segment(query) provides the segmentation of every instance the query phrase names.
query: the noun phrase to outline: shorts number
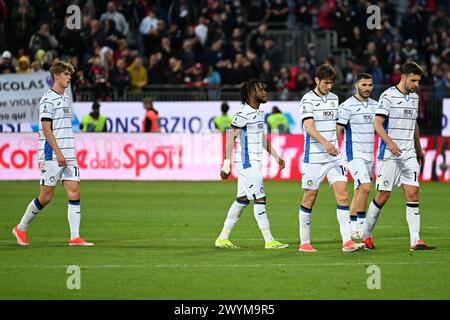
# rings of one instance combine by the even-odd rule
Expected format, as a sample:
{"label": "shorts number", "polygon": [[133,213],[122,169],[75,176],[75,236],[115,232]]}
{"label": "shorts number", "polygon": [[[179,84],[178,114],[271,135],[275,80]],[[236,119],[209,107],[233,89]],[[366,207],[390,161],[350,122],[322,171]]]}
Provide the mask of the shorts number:
{"label": "shorts number", "polygon": [[342,166],[340,166],[342,174],[343,175],[345,176],[346,175],[345,171],[347,171],[345,170],[347,169]]}
{"label": "shorts number", "polygon": [[417,181],[417,171],[414,171],[414,181]]}
{"label": "shorts number", "polygon": [[74,167],[74,172],[76,177],[79,177],[79,168],[78,167]]}

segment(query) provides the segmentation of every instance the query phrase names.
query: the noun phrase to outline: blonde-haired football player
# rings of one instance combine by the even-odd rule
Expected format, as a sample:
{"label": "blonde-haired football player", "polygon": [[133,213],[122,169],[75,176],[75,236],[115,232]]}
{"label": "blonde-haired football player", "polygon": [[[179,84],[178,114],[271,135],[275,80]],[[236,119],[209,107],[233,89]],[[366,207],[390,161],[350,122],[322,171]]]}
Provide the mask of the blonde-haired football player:
{"label": "blonde-haired football player", "polygon": [[71,121],[72,111],[71,100],[64,91],[69,87],[74,68],[71,64],[58,60],[51,65],[50,73],[54,82],[52,88],[45,93],[39,102],[39,149],[38,156],[40,163],[40,191],[39,196],[30,202],[20,222],[12,231],[20,245],[29,245],[26,232],[31,222],[52,199],[56,184],[60,180],[66,192],[68,199],[68,217],[70,229],[70,239],[67,243],[71,246],[90,246],[94,244],[84,241],[79,235],[79,229],[81,217],[80,202],[79,169],[76,157],[74,138]]}

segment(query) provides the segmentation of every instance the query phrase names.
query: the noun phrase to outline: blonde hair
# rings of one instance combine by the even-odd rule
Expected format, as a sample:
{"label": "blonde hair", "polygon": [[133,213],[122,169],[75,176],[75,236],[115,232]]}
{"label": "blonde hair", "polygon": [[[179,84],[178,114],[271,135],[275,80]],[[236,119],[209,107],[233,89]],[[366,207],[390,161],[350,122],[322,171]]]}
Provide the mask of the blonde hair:
{"label": "blonde hair", "polygon": [[57,74],[63,73],[64,72],[68,72],[71,74],[73,74],[75,70],[75,69],[72,64],[59,60],[55,60],[52,64],[50,68],[50,73],[53,80],[56,79],[53,77]]}

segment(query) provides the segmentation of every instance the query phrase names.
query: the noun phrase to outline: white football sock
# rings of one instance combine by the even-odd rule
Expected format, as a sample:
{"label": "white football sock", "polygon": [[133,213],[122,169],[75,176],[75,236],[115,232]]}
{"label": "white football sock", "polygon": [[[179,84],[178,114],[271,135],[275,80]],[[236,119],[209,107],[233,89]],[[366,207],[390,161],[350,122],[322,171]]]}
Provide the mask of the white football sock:
{"label": "white football sock", "polygon": [[358,224],[357,217],[355,216],[350,216],[351,224],[351,229],[352,233],[357,231],[358,229]]}
{"label": "white football sock", "polygon": [[75,238],[79,237],[79,231],[81,216],[80,203],[79,199],[78,201],[73,201],[69,200],[68,207],[68,219],[70,227],[71,240],[75,239]]}
{"label": "white football sock", "polygon": [[29,204],[18,226],[19,230],[23,231],[27,231],[28,227],[31,222],[43,208],[43,206],[39,203],[38,198],[34,198]]}
{"label": "white football sock", "polygon": [[219,235],[219,239],[228,239],[230,234],[241,215],[244,209],[249,203],[249,201],[245,201],[235,200],[229,209],[221,234]]}
{"label": "white football sock", "polygon": [[420,222],[419,203],[417,202],[407,202],[406,205],[406,217],[409,228],[410,234],[410,240],[411,246],[414,246],[420,238],[419,234],[420,232]]}
{"label": "white football sock", "polygon": [[260,229],[263,235],[265,242],[268,242],[274,240],[270,230],[270,226],[268,218],[266,212],[266,202],[254,202],[254,215]]}
{"label": "white football sock", "polygon": [[366,212],[364,211],[360,211],[362,212],[357,212],[357,220],[358,230],[364,230],[366,218]]}
{"label": "white football sock", "polygon": [[351,240],[351,226],[349,212],[349,207],[347,206],[343,206],[337,205],[337,210],[336,208],[337,215],[337,219],[339,223],[340,227],[340,232],[342,239],[343,243],[345,243],[350,240]]}
{"label": "white football sock", "polygon": [[372,232],[374,228],[380,213],[382,206],[378,205],[374,199],[369,206],[365,223],[365,227],[363,233],[363,239],[366,239],[372,235]]}
{"label": "white football sock", "polygon": [[305,244],[310,243],[310,229],[311,217],[312,209],[309,209],[305,207],[301,206],[300,210],[299,208],[299,212],[300,238],[301,244]]}

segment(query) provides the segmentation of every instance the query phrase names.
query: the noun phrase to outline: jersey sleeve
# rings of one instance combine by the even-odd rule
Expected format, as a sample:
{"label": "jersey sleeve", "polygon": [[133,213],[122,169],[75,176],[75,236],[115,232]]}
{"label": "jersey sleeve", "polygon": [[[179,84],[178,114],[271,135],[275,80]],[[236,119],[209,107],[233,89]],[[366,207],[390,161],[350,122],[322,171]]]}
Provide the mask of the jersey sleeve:
{"label": "jersey sleeve", "polygon": [[302,122],[307,119],[313,119],[313,105],[311,102],[304,99],[300,101],[301,119]]}
{"label": "jersey sleeve", "polygon": [[39,121],[42,121],[42,119],[53,119],[54,109],[53,103],[48,100],[48,99],[45,98],[41,100],[39,104]]}
{"label": "jersey sleeve", "polygon": [[391,104],[392,104],[390,99],[389,98],[386,93],[384,93],[381,95],[376,108],[376,115],[381,115],[388,116],[390,112]]}
{"label": "jersey sleeve", "polygon": [[232,127],[238,128],[242,128],[246,126],[248,121],[247,117],[241,112],[237,112],[233,117],[231,124]]}
{"label": "jersey sleeve", "polygon": [[350,119],[351,113],[351,111],[345,107],[346,106],[341,105],[338,110],[338,113],[337,124],[342,124],[340,125],[346,126],[348,123]]}

